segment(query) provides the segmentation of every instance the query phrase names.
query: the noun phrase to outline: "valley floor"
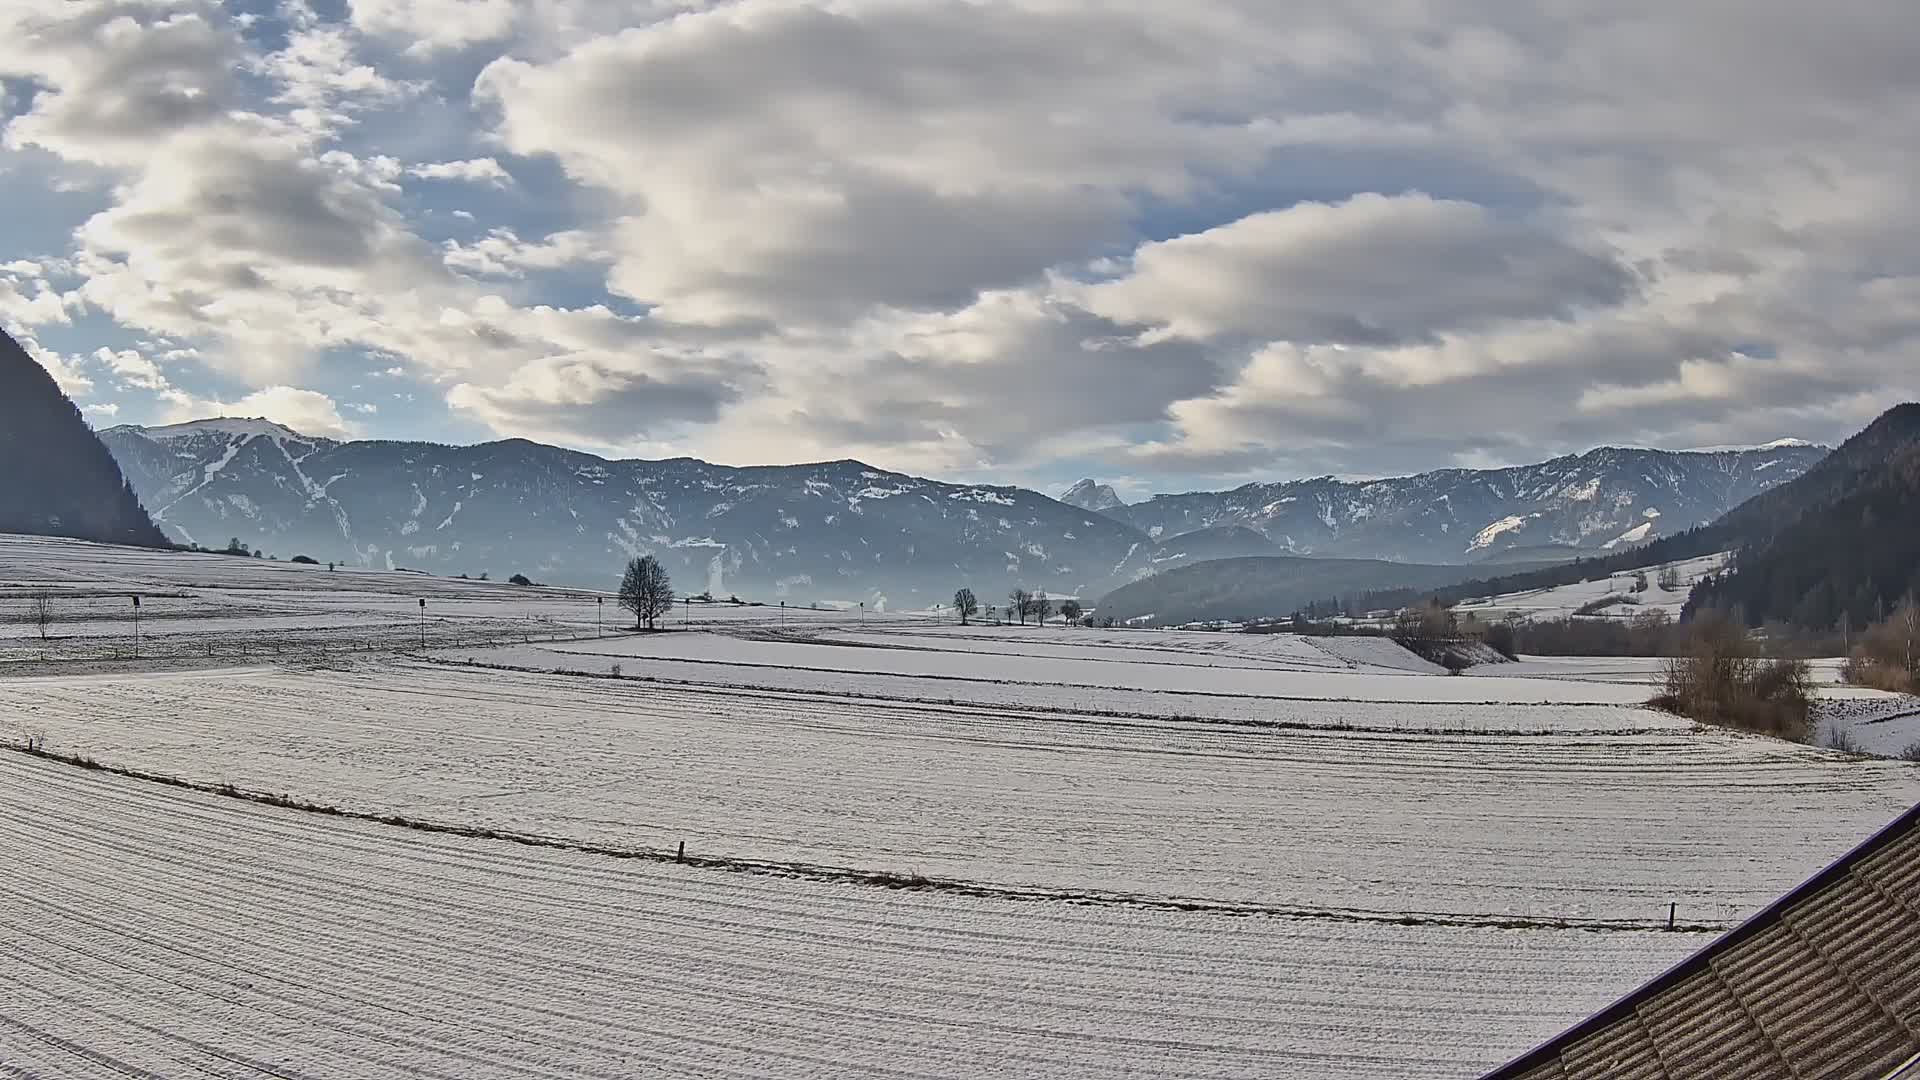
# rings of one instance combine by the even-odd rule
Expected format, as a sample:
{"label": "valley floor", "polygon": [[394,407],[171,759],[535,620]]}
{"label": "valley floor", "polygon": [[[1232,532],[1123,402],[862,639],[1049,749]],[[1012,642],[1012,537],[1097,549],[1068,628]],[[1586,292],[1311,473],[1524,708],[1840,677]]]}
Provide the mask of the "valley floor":
{"label": "valley floor", "polygon": [[[593,596],[372,574],[304,571],[0,539],[0,589],[15,598],[58,586],[74,612],[132,586],[170,596],[144,652],[80,616],[43,643],[28,622],[0,627],[0,792],[0,968],[0,1073],[17,1076],[546,1077],[1473,1077],[1625,993],[1836,857],[1920,798],[1920,767],[1698,728],[1638,705],[1650,692],[1644,664],[1533,662],[1451,679],[1381,640],[947,625],[914,617],[696,606],[683,633],[603,634]],[[230,619],[256,619],[251,641],[299,640],[222,663],[206,640],[235,641]],[[407,655],[392,640],[423,596],[441,634]],[[1857,695],[1846,723],[1896,725],[1897,699]]]}

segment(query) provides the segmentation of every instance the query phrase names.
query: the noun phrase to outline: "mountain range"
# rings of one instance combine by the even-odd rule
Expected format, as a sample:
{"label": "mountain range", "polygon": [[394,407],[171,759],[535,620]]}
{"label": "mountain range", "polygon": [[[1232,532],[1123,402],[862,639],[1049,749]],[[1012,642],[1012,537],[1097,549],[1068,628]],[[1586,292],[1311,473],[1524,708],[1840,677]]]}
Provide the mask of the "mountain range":
{"label": "mountain range", "polygon": [[1802,444],[1706,453],[1606,449],[1518,469],[1445,471],[1367,483],[1320,479],[1166,496],[1128,507],[1107,486],[1087,481],[1068,492],[1075,505],[1017,487],[953,484],[882,470],[855,461],[735,468],[686,459],[617,461],[521,440],[457,447],[415,442],[339,441],[306,436],[262,420],[218,419],[164,427],[117,426],[101,434],[155,520],[176,539],[218,548],[231,537],[286,557],[503,577],[516,572],[555,583],[608,586],[629,554],[653,553],[666,562],[680,591],[749,597],[923,606],[945,600],[963,584],[988,600],[1016,584],[1090,599],[1154,573],[1204,560],[1280,554],[1334,555],[1405,562],[1460,563],[1542,545],[1576,552],[1630,544],[1714,518],[1747,496],[1806,471],[1826,451]]}
{"label": "mountain range", "polygon": [[1229,491],[1158,495],[1145,502],[1103,511],[1156,539],[1203,527],[1240,526],[1262,534],[1283,553],[1437,564],[1492,560],[1514,549],[1563,549],[1567,558],[1585,551],[1621,549],[1708,523],[1755,495],[1803,473],[1827,455],[1827,448],[1793,440],[1783,440],[1758,449],[1679,452],[1608,447],[1525,466],[1484,470],[1453,469],[1379,480],[1345,481],[1330,477],[1246,485]]}

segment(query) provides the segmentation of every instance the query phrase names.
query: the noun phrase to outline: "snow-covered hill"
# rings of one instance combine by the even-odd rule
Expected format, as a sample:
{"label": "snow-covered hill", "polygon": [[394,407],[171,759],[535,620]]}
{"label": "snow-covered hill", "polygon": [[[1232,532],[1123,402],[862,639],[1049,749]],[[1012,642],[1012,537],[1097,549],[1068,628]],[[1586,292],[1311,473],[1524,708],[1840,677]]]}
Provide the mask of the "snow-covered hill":
{"label": "snow-covered hill", "polygon": [[1250,484],[1230,491],[1167,495],[1105,512],[1158,538],[1209,526],[1236,525],[1259,531],[1288,553],[1432,563],[1479,561],[1507,549],[1556,545],[1588,550],[1619,549],[1710,522],[1755,494],[1800,475],[1827,454],[1827,449],[1787,439],[1762,448],[1701,452],[1603,448],[1534,465],[1492,470],[1443,470],[1408,477],[1356,482],[1327,477],[1281,483]]}
{"label": "snow-covered hill", "polygon": [[1547,588],[1462,600],[1455,609],[1462,614],[1469,613],[1493,623],[1512,615],[1530,619],[1559,619],[1581,617],[1621,619],[1657,612],[1677,620],[1693,586],[1703,578],[1721,570],[1729,561],[1730,553],[1717,554],[1629,571],[1598,575],[1594,580]]}

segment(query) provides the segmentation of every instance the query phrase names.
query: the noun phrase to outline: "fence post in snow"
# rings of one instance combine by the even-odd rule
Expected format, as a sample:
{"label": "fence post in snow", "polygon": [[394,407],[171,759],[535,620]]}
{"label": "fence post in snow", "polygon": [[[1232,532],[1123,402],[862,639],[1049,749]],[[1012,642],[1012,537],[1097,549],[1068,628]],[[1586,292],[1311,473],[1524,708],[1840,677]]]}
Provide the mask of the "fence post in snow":
{"label": "fence post in snow", "polygon": [[676,862],[681,863],[685,863],[685,842],[683,839],[679,844],[676,856]]}
{"label": "fence post in snow", "polygon": [[1676,916],[1677,910],[1677,902],[1670,902],[1670,906],[1669,919],[1667,929],[1671,931],[1675,929]]}

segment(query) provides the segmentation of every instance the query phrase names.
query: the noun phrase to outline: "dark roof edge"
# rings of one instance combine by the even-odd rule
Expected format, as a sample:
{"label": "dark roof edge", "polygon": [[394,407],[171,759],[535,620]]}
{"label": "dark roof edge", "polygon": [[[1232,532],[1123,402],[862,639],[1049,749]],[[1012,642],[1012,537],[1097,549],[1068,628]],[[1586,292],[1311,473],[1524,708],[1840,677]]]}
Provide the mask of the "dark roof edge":
{"label": "dark roof edge", "polygon": [[1564,1048],[1628,1015],[1639,1002],[1706,968],[1711,959],[1769,927],[1778,920],[1785,909],[1817,893],[1909,829],[1920,826],[1920,804],[1916,805],[1877,831],[1865,841],[1744,922],[1606,1008],[1486,1075],[1481,1080],[1513,1080],[1555,1058]]}

